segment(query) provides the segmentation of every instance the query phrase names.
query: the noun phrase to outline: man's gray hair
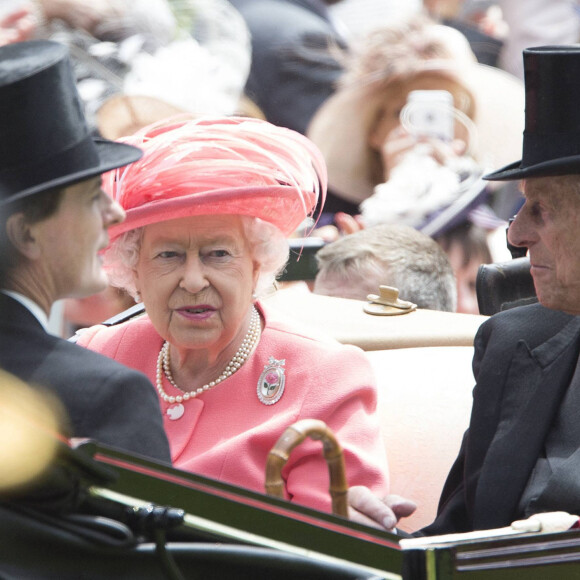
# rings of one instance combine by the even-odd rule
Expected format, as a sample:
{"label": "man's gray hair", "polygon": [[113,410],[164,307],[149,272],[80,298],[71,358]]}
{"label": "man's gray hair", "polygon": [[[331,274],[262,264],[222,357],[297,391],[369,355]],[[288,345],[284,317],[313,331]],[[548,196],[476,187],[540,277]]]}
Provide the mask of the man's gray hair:
{"label": "man's gray hair", "polygon": [[315,293],[365,300],[368,293],[378,293],[380,284],[398,288],[401,299],[411,301],[421,308],[452,312],[456,310],[457,296],[456,284],[452,268],[445,252],[433,239],[409,226],[401,225],[381,224],[346,236],[322,248],[316,255],[318,269],[314,289]]}

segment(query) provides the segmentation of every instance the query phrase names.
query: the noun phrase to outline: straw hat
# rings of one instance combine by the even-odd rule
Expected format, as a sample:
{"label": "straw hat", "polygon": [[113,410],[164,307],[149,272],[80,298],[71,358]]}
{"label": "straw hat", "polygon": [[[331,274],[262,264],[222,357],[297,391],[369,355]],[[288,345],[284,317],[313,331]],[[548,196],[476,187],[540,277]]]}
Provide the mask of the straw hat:
{"label": "straw hat", "polygon": [[[375,153],[367,144],[370,127],[374,123],[383,104],[392,79],[403,80],[421,75],[437,75],[457,83],[474,96],[475,104],[476,142],[472,150],[476,161],[486,169],[506,163],[521,151],[522,135],[524,124],[524,88],[520,80],[504,71],[475,62],[469,58],[438,58],[411,61],[406,70],[407,60],[401,64],[381,62],[380,58],[370,62],[376,68],[359,75],[347,77],[347,82],[317,110],[306,133],[320,149],[327,164],[329,179],[329,188],[338,195],[357,204],[371,195],[376,184],[372,178],[372,160]],[[457,42],[456,34],[446,31],[441,37],[449,34],[453,42]],[[448,27],[433,25],[438,27],[438,33]],[[457,53],[459,46],[450,51]]]}

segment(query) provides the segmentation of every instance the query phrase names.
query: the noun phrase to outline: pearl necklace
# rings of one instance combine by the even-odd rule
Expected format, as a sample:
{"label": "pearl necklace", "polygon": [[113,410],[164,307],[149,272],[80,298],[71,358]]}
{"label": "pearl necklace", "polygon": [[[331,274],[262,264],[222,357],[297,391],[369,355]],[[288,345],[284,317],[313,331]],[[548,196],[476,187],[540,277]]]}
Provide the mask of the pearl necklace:
{"label": "pearl necklace", "polygon": [[[176,384],[171,374],[169,356],[169,343],[165,341],[159,353],[157,363],[156,382],[156,386],[160,396],[164,401],[170,404],[180,404],[194,398],[222,382],[237,371],[245,362],[253,349],[259,340],[261,332],[260,316],[255,307],[253,307],[251,317],[250,325],[242,343],[237,351],[225,368],[223,372],[214,380],[192,391],[185,391]],[[183,395],[173,396],[168,395],[163,388],[162,381],[163,373],[167,377],[168,381],[178,390],[183,391]],[[183,413],[182,411],[179,417],[174,418],[179,418]]]}

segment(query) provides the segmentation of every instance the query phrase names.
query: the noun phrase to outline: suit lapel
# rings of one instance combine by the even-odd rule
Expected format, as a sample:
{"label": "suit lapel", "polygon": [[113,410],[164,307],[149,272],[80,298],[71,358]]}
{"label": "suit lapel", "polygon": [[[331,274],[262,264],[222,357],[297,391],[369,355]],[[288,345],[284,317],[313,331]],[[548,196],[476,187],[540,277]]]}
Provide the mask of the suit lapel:
{"label": "suit lapel", "polygon": [[509,387],[501,401],[501,412],[498,426],[482,467],[475,498],[474,513],[475,530],[502,526],[514,519],[519,499],[544,444],[545,439],[573,373],[578,355],[578,339],[580,332],[580,319],[576,318],[548,341],[531,351],[523,340],[518,343],[506,382]]}

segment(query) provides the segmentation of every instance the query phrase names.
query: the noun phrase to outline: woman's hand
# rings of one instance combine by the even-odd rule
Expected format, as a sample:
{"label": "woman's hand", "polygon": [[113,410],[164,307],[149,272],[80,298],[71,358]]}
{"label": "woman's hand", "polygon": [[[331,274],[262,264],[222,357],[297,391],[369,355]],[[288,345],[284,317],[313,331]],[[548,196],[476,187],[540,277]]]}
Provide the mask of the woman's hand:
{"label": "woman's hand", "polygon": [[0,19],[0,46],[17,42],[25,41],[30,39],[36,27],[31,6],[24,6],[16,10],[12,11]]}
{"label": "woman's hand", "polygon": [[400,126],[389,133],[382,147],[381,152],[384,171],[384,177],[385,183],[389,178],[389,173],[410,153],[414,151],[419,147],[423,153],[432,156],[440,165],[445,165],[450,159],[463,155],[466,150],[466,142],[460,139],[456,139],[450,143],[434,138],[418,138],[407,132],[405,128]]}
{"label": "woman's hand", "polygon": [[357,215],[353,216],[342,212],[337,212],[334,217],[334,221],[341,235],[346,235],[354,233],[364,229],[364,226],[361,220],[361,216]]}
{"label": "woman's hand", "polygon": [[334,224],[323,226],[314,230],[312,236],[322,238],[327,244],[337,240],[341,237],[364,229],[364,225],[361,220],[361,216],[359,215],[352,216],[343,212],[337,212],[334,216]]}
{"label": "woman's hand", "polygon": [[118,0],[92,0],[88,2],[85,0],[39,0],[45,16],[47,20],[56,19],[62,20],[72,27],[77,28],[91,32],[97,27],[104,22],[113,20],[121,17],[124,11],[125,3]]}
{"label": "woman's hand", "polygon": [[370,489],[364,486],[352,486],[348,491],[349,517],[352,521],[374,527],[386,529],[388,531],[392,531],[402,517],[407,517],[413,514],[417,507],[415,503],[398,495],[391,494],[381,498],[372,493]]}

